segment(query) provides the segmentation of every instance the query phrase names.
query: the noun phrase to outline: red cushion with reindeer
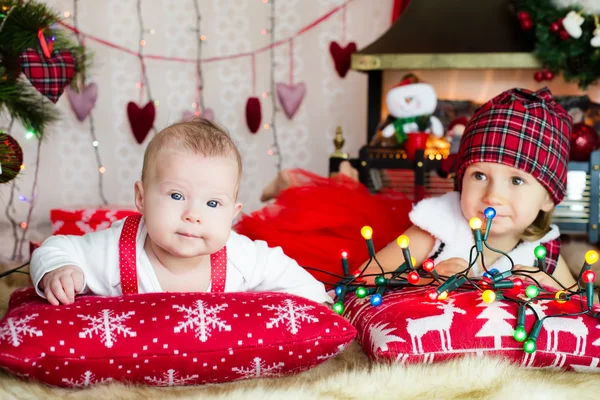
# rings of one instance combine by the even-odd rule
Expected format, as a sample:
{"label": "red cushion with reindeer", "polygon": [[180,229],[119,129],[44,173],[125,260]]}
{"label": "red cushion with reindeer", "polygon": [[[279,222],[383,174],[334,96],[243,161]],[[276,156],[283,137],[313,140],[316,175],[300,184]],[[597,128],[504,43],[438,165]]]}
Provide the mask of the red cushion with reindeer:
{"label": "red cushion with reindeer", "polygon": [[[366,297],[362,299],[352,296],[347,299],[345,315],[358,331],[358,339],[371,359],[395,361],[402,363],[429,363],[438,362],[469,354],[478,356],[497,355],[529,367],[554,367],[582,371],[600,372],[600,320],[588,315],[552,317],[544,320],[536,344],[538,349],[530,355],[524,351],[523,344],[512,338],[516,328],[519,305],[515,302],[497,300],[489,304],[482,301],[481,292],[477,291],[452,292],[446,300],[431,302],[426,295],[432,288],[412,288],[385,294],[381,305],[374,308]],[[529,304],[540,318],[551,315],[581,312],[584,303],[576,295],[566,302],[546,301],[534,301]],[[532,311],[527,310],[525,328],[529,334],[536,319]],[[525,299],[524,295],[512,292],[515,296]],[[596,306],[595,312],[600,311]]]}
{"label": "red cushion with reindeer", "polygon": [[317,365],[337,354],[354,338],[356,331],[347,321],[324,306],[304,298],[282,293],[161,293],[139,294],[117,297],[81,296],[70,306],[52,306],[30,288],[17,291],[11,296],[8,312],[0,323],[0,366],[19,376],[38,380],[55,386],[80,387],[110,381],[119,381],[160,386],[201,384],[267,376],[277,376],[295,373]]}

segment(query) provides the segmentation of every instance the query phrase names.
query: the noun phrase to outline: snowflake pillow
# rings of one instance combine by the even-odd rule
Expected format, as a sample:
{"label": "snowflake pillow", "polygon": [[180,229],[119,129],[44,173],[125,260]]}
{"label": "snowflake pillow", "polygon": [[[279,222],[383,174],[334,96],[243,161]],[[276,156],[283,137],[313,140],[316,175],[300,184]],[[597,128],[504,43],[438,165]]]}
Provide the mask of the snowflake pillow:
{"label": "snowflake pillow", "polygon": [[324,306],[297,296],[281,293],[156,293],[114,297],[82,296],[71,306],[53,306],[38,297],[33,288],[18,290],[11,296],[8,312],[0,323],[0,366],[19,376],[34,379],[58,386],[79,387],[110,381],[118,381],[161,386],[202,384],[266,376],[280,376],[304,370],[319,364],[337,354],[354,338],[356,331],[347,321]]}
{"label": "snowflake pillow", "polygon": [[[532,354],[524,353],[523,344],[513,339],[519,306],[514,302],[498,301],[488,304],[482,301],[480,292],[451,293],[446,300],[433,302],[427,296],[428,289],[407,289],[386,294],[380,307],[373,307],[367,298],[360,299],[352,296],[347,299],[345,315],[357,329],[359,342],[372,360],[388,360],[403,363],[432,363],[446,360],[467,354],[479,356],[497,355],[529,367],[551,367],[583,371],[600,371],[600,321],[588,315],[569,317],[548,318],[544,321],[536,343],[538,349]],[[532,302],[531,305],[540,318],[549,315],[582,311],[578,297],[566,302]],[[531,310],[526,312],[525,330],[529,333],[536,319]]]}

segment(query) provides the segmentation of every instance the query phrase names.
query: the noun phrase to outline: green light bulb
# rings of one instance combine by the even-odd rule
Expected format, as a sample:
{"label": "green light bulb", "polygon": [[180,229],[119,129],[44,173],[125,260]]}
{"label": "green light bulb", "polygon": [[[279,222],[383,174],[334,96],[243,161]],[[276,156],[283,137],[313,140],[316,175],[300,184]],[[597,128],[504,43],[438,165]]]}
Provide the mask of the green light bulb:
{"label": "green light bulb", "polygon": [[527,334],[523,326],[519,325],[516,329],[513,336],[516,341],[520,342],[524,342],[527,337]]}
{"label": "green light bulb", "polygon": [[333,310],[339,315],[341,315],[344,311],[344,306],[342,303],[338,302],[333,305]]}
{"label": "green light bulb", "polygon": [[526,288],[526,294],[529,298],[533,298],[537,297],[539,293],[539,289],[538,287],[534,285],[531,285]]}
{"label": "green light bulb", "polygon": [[525,342],[523,347],[525,352],[528,354],[531,354],[535,352],[536,350],[536,342],[530,339]]}
{"label": "green light bulb", "polygon": [[386,281],[386,279],[382,276],[377,276],[375,280],[375,284],[379,286],[384,285]]}
{"label": "green light bulb", "polygon": [[367,294],[367,292],[366,288],[362,287],[358,287],[356,290],[356,296],[359,298],[365,298]]}
{"label": "green light bulb", "polygon": [[536,257],[536,258],[541,259],[545,258],[547,253],[547,251],[545,247],[541,245],[535,246],[534,253]]}

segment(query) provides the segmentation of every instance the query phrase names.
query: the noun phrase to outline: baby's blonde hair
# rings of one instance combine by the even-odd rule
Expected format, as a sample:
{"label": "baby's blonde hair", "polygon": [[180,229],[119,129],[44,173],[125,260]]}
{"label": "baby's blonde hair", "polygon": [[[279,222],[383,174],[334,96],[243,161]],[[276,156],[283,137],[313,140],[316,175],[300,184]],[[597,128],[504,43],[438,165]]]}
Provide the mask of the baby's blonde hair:
{"label": "baby's blonde hair", "polygon": [[540,210],[536,218],[532,224],[527,228],[521,236],[522,240],[529,241],[535,241],[541,239],[544,235],[550,231],[550,227],[552,220],[553,210],[548,212],[542,211]]}
{"label": "baby's blonde hair", "polygon": [[238,187],[242,174],[242,162],[240,152],[228,133],[220,126],[206,119],[199,118],[189,121],[176,123],[164,129],[151,140],[146,149],[144,155],[141,179],[144,184],[147,179],[153,162],[160,151],[167,148],[174,148],[181,147],[196,154],[200,154],[209,157],[222,156],[227,157],[231,157],[238,163]]}

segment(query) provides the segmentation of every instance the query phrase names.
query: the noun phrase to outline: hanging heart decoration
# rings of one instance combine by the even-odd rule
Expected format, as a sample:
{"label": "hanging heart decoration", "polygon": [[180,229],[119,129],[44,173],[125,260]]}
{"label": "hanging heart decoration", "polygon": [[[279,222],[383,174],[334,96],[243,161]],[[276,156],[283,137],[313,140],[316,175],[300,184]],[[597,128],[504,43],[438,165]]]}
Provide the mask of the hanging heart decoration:
{"label": "hanging heart decoration", "polygon": [[35,49],[27,49],[20,55],[21,69],[35,88],[54,103],[56,103],[62,94],[66,86],[68,86],[75,74],[76,66],[76,60],[72,53],[68,50],[63,50],[54,52],[51,58],[43,58]]}
{"label": "hanging heart decoration", "polygon": [[155,107],[153,101],[149,101],[142,109],[135,102],[129,102],[127,106],[127,112],[132,132],[138,144],[141,144],[145,139],[152,128],[155,118]]}
{"label": "hanging heart decoration", "polygon": [[44,34],[43,29],[39,28],[38,31],[38,37],[42,51],[46,58],[52,57],[51,56],[51,55],[53,47],[53,41],[47,42],[45,37]]}
{"label": "hanging heart decoration", "polygon": [[276,91],[281,105],[286,115],[291,120],[299,108],[306,93],[306,84],[302,83],[292,84],[288,85],[284,83],[276,83]]}
{"label": "hanging heart decoration", "polygon": [[251,97],[247,100],[246,109],[246,119],[247,125],[251,133],[256,133],[259,129],[262,117],[261,112],[261,106],[260,101],[258,97]]}
{"label": "hanging heart decoration", "polygon": [[78,120],[82,122],[87,118],[94,106],[97,100],[98,88],[95,83],[91,83],[83,88],[78,92],[70,87],[66,87],[66,92],[70,105]]}
{"label": "hanging heart decoration", "polygon": [[344,78],[350,68],[351,62],[351,57],[353,53],[357,51],[357,46],[355,42],[348,43],[345,47],[341,47],[337,42],[333,41],[330,45],[330,53],[333,59],[337,73],[342,78]]}

